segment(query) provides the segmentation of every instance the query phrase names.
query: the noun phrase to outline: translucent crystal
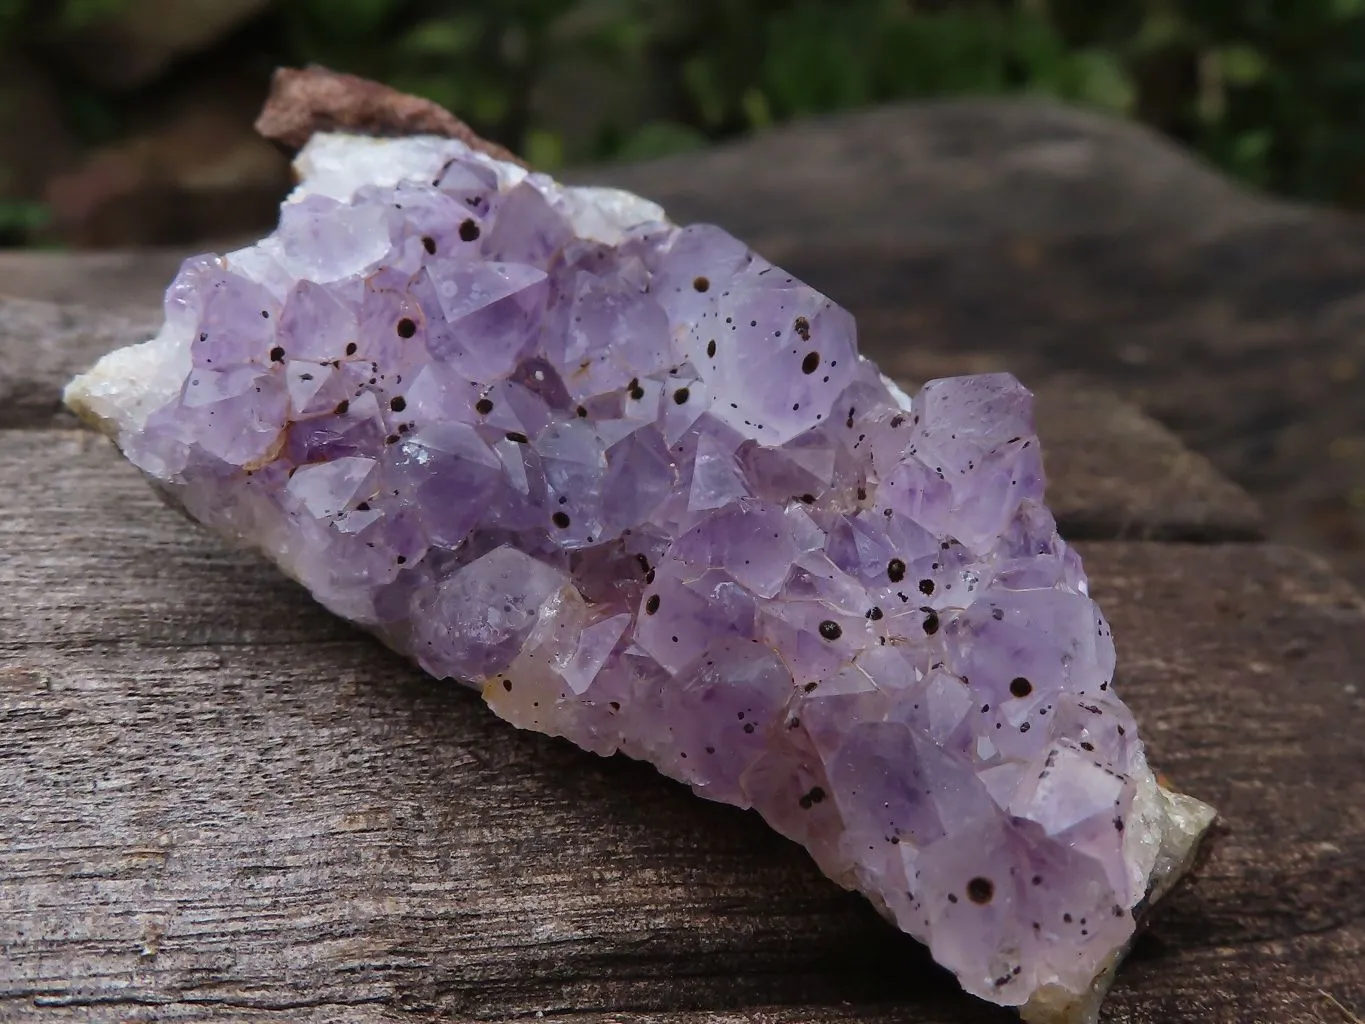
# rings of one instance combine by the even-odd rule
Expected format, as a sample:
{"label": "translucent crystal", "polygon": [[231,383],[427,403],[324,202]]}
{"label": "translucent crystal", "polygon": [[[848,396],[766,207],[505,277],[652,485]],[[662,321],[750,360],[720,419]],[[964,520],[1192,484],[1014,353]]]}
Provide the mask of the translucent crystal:
{"label": "translucent crystal", "polygon": [[1044,1021],[1086,1021],[1135,927],[1134,910],[1179,875],[1212,812],[1156,785],[1131,715],[1113,691],[1115,653],[1109,629],[1046,506],[1029,392],[1006,374],[932,381],[911,401],[858,354],[850,314],[713,226],[675,228],[652,203],[612,190],[572,189],[434,137],[384,141],[323,134],[299,158],[303,183],[284,208],[278,230],[249,250],[188,261],[166,296],[166,327],[154,341],[112,354],[68,389],[69,403],[112,435],[129,458],[204,524],[265,552],[327,607],[375,633],[433,674],[478,686],[493,711],[519,726],[566,737],[588,750],[644,758],[706,797],[750,808],[807,848],[830,878],[861,891],[978,995]]}

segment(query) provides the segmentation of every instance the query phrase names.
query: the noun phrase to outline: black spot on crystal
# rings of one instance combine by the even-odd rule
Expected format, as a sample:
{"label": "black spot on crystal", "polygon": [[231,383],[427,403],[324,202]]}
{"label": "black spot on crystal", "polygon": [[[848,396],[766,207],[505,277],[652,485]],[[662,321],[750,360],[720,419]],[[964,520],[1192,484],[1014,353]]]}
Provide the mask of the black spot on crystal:
{"label": "black spot on crystal", "polygon": [[990,879],[983,877],[975,877],[968,882],[967,891],[968,898],[973,902],[979,905],[989,904],[993,898],[995,890],[995,885]]}

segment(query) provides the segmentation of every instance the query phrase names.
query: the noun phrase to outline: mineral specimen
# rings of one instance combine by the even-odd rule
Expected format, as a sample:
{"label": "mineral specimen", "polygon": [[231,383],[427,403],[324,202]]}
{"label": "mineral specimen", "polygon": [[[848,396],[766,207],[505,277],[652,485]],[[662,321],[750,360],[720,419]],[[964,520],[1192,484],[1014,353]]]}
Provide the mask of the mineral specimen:
{"label": "mineral specimen", "polygon": [[518,726],[566,737],[591,752],[641,757],[705,797],[757,810],[775,829],[804,845],[831,879],[862,892],[976,994],[1042,1022],[1091,1020],[1107,977],[1135,930],[1135,911],[1179,877],[1213,812],[1162,788],[1148,767],[1132,716],[1115,693],[1111,633],[1047,507],[1028,391],[1006,374],[934,381],[911,400],[858,354],[851,315],[715,227],[674,227],[654,204],[614,190],[569,188],[451,140],[318,134],[298,158],[302,181],[269,238],[236,253],[188,260],[167,294],[165,327],[153,341],[111,354],[67,389],[68,403],[111,435],[131,461],[199,521],[266,554],[332,611],[374,632],[433,674],[478,686],[492,710]]}

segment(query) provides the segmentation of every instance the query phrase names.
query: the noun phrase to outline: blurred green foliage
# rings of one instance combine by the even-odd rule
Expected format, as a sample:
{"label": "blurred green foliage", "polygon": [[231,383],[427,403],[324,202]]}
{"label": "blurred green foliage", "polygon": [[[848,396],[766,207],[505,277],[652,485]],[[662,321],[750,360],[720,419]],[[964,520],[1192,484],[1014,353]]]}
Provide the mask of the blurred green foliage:
{"label": "blurred green foliage", "polygon": [[120,9],[128,0],[0,0],[0,41],[7,41],[54,31],[78,29]]}
{"label": "blurred green foliage", "polygon": [[[790,118],[910,97],[1035,94],[1139,119],[1183,142],[1246,182],[1291,196],[1365,207],[1365,0],[675,0],[278,0],[251,36],[261,58],[280,63],[316,62],[379,79],[438,101],[548,170],[567,162],[646,158],[686,150]],[[0,0],[0,52],[99,18],[129,0]],[[68,103],[80,134],[98,140],[117,130],[117,101],[74,91]]]}
{"label": "blurred green foliage", "polygon": [[[908,97],[1033,91],[1123,114],[1134,108],[1134,85],[1119,53],[1080,41],[1073,44],[1035,3],[959,2],[930,11],[903,0],[496,0],[456,5],[418,0],[282,0],[280,15],[288,55],[366,74],[443,103],[489,134],[532,155],[576,161],[661,155],[793,117]],[[570,138],[543,109],[543,91],[560,83],[564,67],[594,67],[593,81],[614,92],[595,111],[593,95],[581,95]]]}
{"label": "blurred green foliage", "polygon": [[[666,154],[790,118],[908,97],[1037,94],[1141,119],[1194,148],[1248,183],[1312,200],[1362,205],[1365,196],[1365,0],[744,0],[372,0],[279,0],[281,56],[351,69],[436,99],[541,164]],[[567,117],[544,93],[574,82],[562,68],[593,66],[601,93],[570,96],[580,107]]]}

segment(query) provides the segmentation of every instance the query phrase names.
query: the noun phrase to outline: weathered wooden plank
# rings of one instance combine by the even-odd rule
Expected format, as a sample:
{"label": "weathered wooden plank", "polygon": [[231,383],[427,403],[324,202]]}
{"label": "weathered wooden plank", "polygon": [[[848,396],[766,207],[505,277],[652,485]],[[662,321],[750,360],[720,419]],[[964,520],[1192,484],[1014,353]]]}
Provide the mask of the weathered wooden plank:
{"label": "weathered wooden plank", "polygon": [[39,426],[54,422],[75,423],[74,417],[61,406],[61,390],[76,369],[86,369],[100,355],[117,347],[145,340],[156,332],[161,316],[155,308],[113,312],[0,297],[0,428]]}
{"label": "weathered wooden plank", "polygon": [[[444,1016],[501,1019],[538,1013],[567,1020],[953,1023],[1007,1019],[961,996],[916,947],[816,874],[800,852],[744,813],[702,802],[638,764],[596,758],[494,721],[473,694],[425,678],[325,614],[261,563],[230,552],[157,502],[104,443],[75,431],[29,430],[0,436],[0,830],[0,1020],[221,1020],[270,1011],[305,1020],[386,1021]],[[1143,719],[1155,759],[1183,787],[1221,807],[1232,830],[1196,883],[1162,909],[1114,991],[1109,1020],[1129,1023],[1330,1020],[1318,988],[1357,1008],[1365,1002],[1365,745],[1358,666],[1365,660],[1365,604],[1314,559],[1283,547],[1102,543],[1081,546],[1121,647],[1123,692]]]}
{"label": "weathered wooden plank", "polygon": [[229,251],[234,243],[199,247],[75,252],[69,251],[13,250],[0,251],[0,295],[111,310],[145,310],[159,307],[162,295],[185,257],[199,251]]}
{"label": "weathered wooden plank", "polygon": [[1037,390],[1036,416],[1048,480],[1048,500],[1066,536],[1078,539],[1161,539],[1187,541],[1234,541],[1264,537],[1263,513],[1248,494],[1217,471],[1208,459],[1186,447],[1173,433],[1121,398],[1081,382],[1062,380]]}
{"label": "weathered wooden plank", "polygon": [[[1113,397],[1067,387],[1050,387],[1040,395],[1039,418],[1051,480],[1051,500],[1069,537],[1107,538],[1128,536],[1238,540],[1262,536],[1261,512],[1244,492],[1227,481],[1203,458],[1188,452],[1172,434]],[[0,299],[0,428],[75,424],[74,417],[60,405],[60,390],[67,380],[111,348],[145,339],[158,325],[157,315],[149,311],[113,313],[30,301]]]}

